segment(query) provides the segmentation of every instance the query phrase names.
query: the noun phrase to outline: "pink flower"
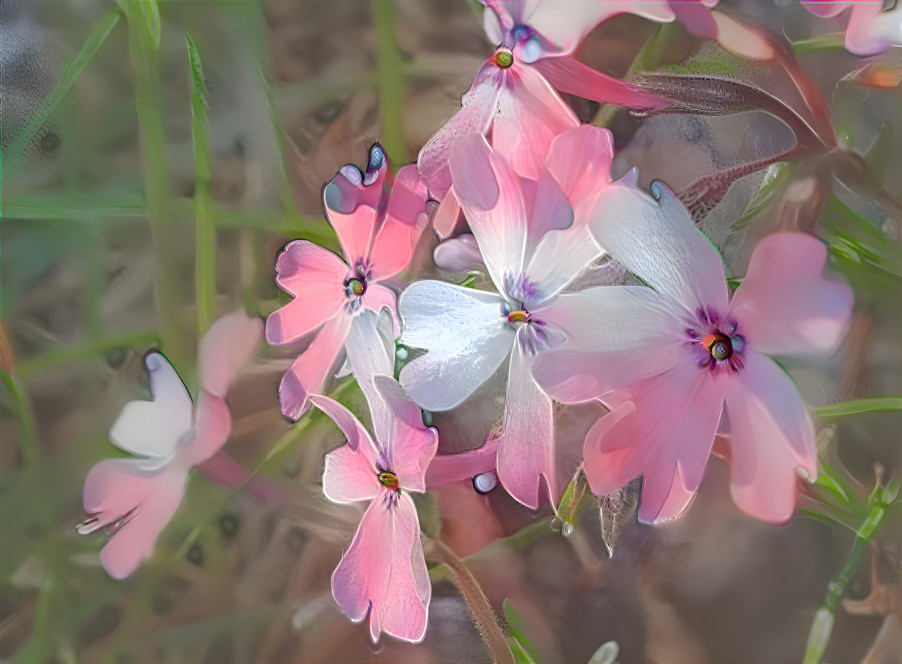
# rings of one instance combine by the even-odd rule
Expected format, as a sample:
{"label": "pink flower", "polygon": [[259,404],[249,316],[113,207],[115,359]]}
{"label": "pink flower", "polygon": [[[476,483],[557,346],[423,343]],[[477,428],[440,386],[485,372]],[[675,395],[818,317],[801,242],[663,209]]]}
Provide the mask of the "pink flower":
{"label": "pink flower", "polygon": [[892,9],[883,10],[883,3],[878,0],[865,0],[838,2],[827,0],[802,0],[803,6],[811,12],[822,17],[835,17],[850,9],[849,18],[846,30],[845,46],[848,51],[859,56],[868,56],[882,53],[892,46],[902,44],[902,7],[897,3]]}
{"label": "pink flower", "polygon": [[505,363],[509,375],[502,431],[498,441],[497,475],[507,491],[524,505],[535,509],[540,503],[540,476],[544,476],[552,499],[558,495],[554,458],[552,403],[533,380],[530,370],[536,357],[564,341],[570,320],[561,320],[557,309],[571,296],[560,292],[602,252],[592,240],[586,221],[596,202],[610,184],[611,136],[607,130],[584,126],[561,133],[552,143],[538,180],[519,179],[508,161],[476,132],[460,138],[450,159],[453,182],[497,293],[482,291],[437,281],[417,281],[400,294],[399,307],[403,323],[402,344],[427,351],[402,368],[399,379],[409,396],[425,409],[439,411],[456,408]]}
{"label": "pink flower", "polygon": [[322,488],[327,498],[338,503],[371,501],[346,552],[332,576],[333,594],[342,611],[352,620],[361,621],[369,614],[370,636],[375,643],[382,632],[412,643],[422,642],[426,631],[431,588],[421,543],[418,516],[409,492],[424,493],[426,469],[436,452],[438,442],[436,429],[423,427],[420,410],[407,399],[397,382],[388,376],[375,376],[374,385],[387,409],[373,411],[373,419],[384,419],[375,429],[387,433],[374,441],[358,420],[343,406],[328,397],[314,395],[309,399],[336,423],[348,439],[347,444],[326,455]]}
{"label": "pink flower", "polygon": [[261,321],[240,312],[222,317],[211,327],[202,344],[200,362],[200,392],[197,407],[193,408],[189,393],[168,360],[159,351],[147,354],[144,361],[149,374],[153,401],[132,401],[126,405],[112,426],[110,437],[112,444],[140,458],[104,460],[93,467],[85,481],[83,503],[89,518],[77,528],[80,534],[86,534],[112,526],[114,534],[101,552],[101,562],[110,577],[121,579],[133,573],[143,560],[152,556],[157,538],[181,503],[190,469],[206,462],[217,454],[228,438],[231,430],[231,418],[225,398],[230,383],[254,350],[262,331]]}
{"label": "pink flower", "polygon": [[[699,487],[725,402],[731,427],[732,493],[738,506],[753,516],[776,523],[790,519],[795,506],[796,468],[811,480],[818,474],[812,424],[799,392],[785,372],[767,354],[828,353],[839,343],[851,313],[853,296],[850,287],[821,278],[827,250],[816,238],[800,233],[775,233],[757,245],[744,280],[731,301],[721,260],[714,246],[695,228],[686,211],[669,189],[657,182],[652,184],[652,195],[616,183],[605,198],[604,219],[598,214],[590,222],[595,239],[651,287],[617,286],[593,289],[572,295],[567,304],[577,319],[567,343],[537,359],[532,373],[551,397],[563,402],[580,402],[600,398],[611,410],[590,431],[584,445],[585,469],[594,493],[607,495],[641,473],[645,478],[639,516],[646,523],[676,517],[684,511]],[[612,216],[624,223],[609,223]]]}
{"label": "pink flower", "polygon": [[327,218],[337,233],[346,262],[334,253],[305,240],[290,241],[276,261],[277,284],[293,296],[294,300],[268,317],[266,324],[266,339],[273,344],[288,344],[314,333],[313,341],[291,366],[281,382],[279,396],[283,413],[294,421],[308,408],[307,395],[319,392],[334,369],[356,315],[364,309],[378,311],[387,306],[396,317],[396,293],[382,283],[405,268],[427,221],[426,207],[427,189],[413,166],[401,168],[393,185],[390,166],[382,148],[378,144],[372,148],[366,173],[362,173],[353,165],[344,166],[324,190],[324,205]]}

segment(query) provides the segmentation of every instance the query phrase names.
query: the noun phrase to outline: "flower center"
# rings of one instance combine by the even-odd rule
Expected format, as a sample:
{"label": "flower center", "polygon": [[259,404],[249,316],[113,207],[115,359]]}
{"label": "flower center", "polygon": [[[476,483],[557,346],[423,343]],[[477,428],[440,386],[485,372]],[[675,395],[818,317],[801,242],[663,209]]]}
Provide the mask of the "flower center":
{"label": "flower center", "polygon": [[513,54],[508,51],[499,51],[495,54],[494,59],[496,66],[502,69],[507,69],[511,67],[514,61]]}
{"label": "flower center", "polygon": [[718,333],[708,334],[700,341],[708,350],[714,360],[723,361],[732,357],[734,351],[731,339],[722,333]]}
{"label": "flower center", "polygon": [[523,323],[530,321],[530,316],[528,312],[524,310],[516,310],[514,311],[510,311],[507,315],[507,319],[510,324],[513,324],[518,322]]}
{"label": "flower center", "polygon": [[398,490],[400,485],[398,477],[394,473],[387,471],[378,473],[378,478],[381,484],[390,490]]}
{"label": "flower center", "polygon": [[354,299],[365,294],[367,286],[365,278],[362,279],[352,278],[345,281],[345,290],[346,296],[350,299]]}

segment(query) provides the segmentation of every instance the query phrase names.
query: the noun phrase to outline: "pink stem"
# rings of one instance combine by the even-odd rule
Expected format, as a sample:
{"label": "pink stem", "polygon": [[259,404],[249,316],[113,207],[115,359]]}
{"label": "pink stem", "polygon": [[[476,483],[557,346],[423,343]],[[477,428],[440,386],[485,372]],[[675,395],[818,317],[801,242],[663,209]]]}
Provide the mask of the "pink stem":
{"label": "pink stem", "polygon": [[251,478],[248,472],[235,460],[223,452],[219,452],[208,460],[196,466],[197,470],[210,480],[227,487],[238,489],[246,487],[256,498],[264,502],[286,502],[287,496],[276,485],[266,478],[260,477]]}
{"label": "pink stem", "polygon": [[497,439],[490,439],[482,447],[455,454],[444,454],[435,456],[426,471],[426,483],[429,488],[461,481],[468,481],[480,474],[495,470],[496,465]]}

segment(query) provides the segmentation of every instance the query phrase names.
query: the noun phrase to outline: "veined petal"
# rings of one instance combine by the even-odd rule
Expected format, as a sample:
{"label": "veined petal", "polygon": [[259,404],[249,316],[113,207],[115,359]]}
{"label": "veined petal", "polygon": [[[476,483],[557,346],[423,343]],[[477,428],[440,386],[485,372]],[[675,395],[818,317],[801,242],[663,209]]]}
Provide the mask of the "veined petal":
{"label": "veined petal", "polygon": [[681,342],[678,336],[679,321],[664,298],[649,288],[633,286],[605,286],[578,292],[561,294],[554,303],[542,311],[542,318],[562,328],[569,338],[561,347],[540,354],[533,363],[532,374],[544,391],[561,403],[578,403],[595,399],[610,391],[629,388],[643,380],[668,371],[676,363]]}
{"label": "veined petal", "polygon": [[426,181],[431,192],[437,197],[444,197],[452,186],[449,162],[453,145],[457,138],[473,131],[485,135],[496,112],[498,98],[501,93],[500,77],[502,73],[493,62],[487,61],[477,74],[473,84],[462,99],[462,107],[424,146],[418,154],[417,165],[419,171]]}
{"label": "veined petal", "polygon": [[564,230],[553,230],[546,233],[537,246],[526,269],[526,275],[536,285],[539,295],[536,302],[531,302],[529,306],[537,309],[547,306],[572,280],[601,255],[602,251],[595,241],[587,226],[582,225]]}
{"label": "veined petal", "polygon": [[[323,479],[323,490],[326,497],[335,503],[348,503],[374,499],[383,488],[378,479],[378,471],[375,464],[376,460],[373,451],[372,443],[359,444],[355,449],[350,442],[325,455],[325,461]],[[361,436],[367,434],[361,429]]]}
{"label": "veined petal", "polygon": [[380,440],[389,462],[390,466],[398,477],[402,489],[420,493],[426,491],[425,480],[426,470],[437,450],[438,440],[437,431],[431,427],[427,428],[423,423],[421,411],[414,403],[410,401],[398,382],[389,375],[375,376],[374,383],[379,397],[385,405],[388,419],[382,423],[380,428],[387,433],[387,437]]}
{"label": "veined petal", "polygon": [[202,341],[200,351],[200,382],[202,390],[219,397],[225,397],[234,378],[251,356],[259,341],[263,331],[262,321],[258,318],[239,311],[224,316],[213,323]]}
{"label": "veined petal", "polygon": [[144,362],[148,372],[153,401],[133,401],[126,404],[112,425],[109,436],[112,443],[124,451],[154,459],[165,459],[174,453],[183,437],[192,430],[192,402],[187,390],[175,370],[164,355],[155,351],[145,355]]}
{"label": "veined petal", "polygon": [[723,264],[718,251],[705,236],[696,229],[687,211],[669,188],[657,181],[651,184],[651,196],[635,186],[635,171],[600,192],[590,220],[590,227],[597,241],[621,263],[660,293],[674,299],[692,313],[699,307],[712,307],[720,312],[726,309],[728,296]]}
{"label": "veined petal", "polygon": [[472,231],[482,252],[487,267],[497,288],[503,290],[505,275],[519,275],[522,270],[527,237],[527,217],[519,181],[504,159],[490,147],[484,136],[476,133],[470,133],[459,138],[452,151],[450,165],[454,189]]}
{"label": "veined petal", "polygon": [[400,296],[399,307],[403,323],[402,344],[428,351],[407,364],[400,372],[400,382],[406,392],[421,407],[435,411],[449,410],[460,404],[480,385],[494,373],[510,352],[516,334],[505,317],[501,315],[502,299],[499,295],[435,281],[419,281],[408,287]]}
{"label": "veined petal", "polygon": [[540,476],[544,477],[549,493],[548,499],[555,505],[560,497],[555,464],[553,415],[551,399],[538,387],[530,372],[531,357],[516,343],[511,354],[509,375],[503,423],[498,445],[497,474],[502,484],[511,496],[530,509],[537,509],[542,502],[540,494]]}
{"label": "veined petal", "polygon": [[270,315],[266,322],[266,340],[272,344],[290,343],[312,331],[337,314],[346,301],[344,282],[348,272],[348,265],[332,252],[305,240],[296,240],[288,244],[278,257],[276,263],[276,283],[284,290],[294,296],[294,300]]}
{"label": "veined petal", "polygon": [[817,476],[817,458],[813,425],[798,390],[783,370],[770,359],[750,349],[745,356],[745,367],[727,389],[726,400],[731,428],[731,477],[733,498],[740,509],[757,518],[774,523],[786,522],[792,515],[796,505],[796,469],[800,467],[811,481]]}
{"label": "veined petal", "polygon": [[649,380],[624,393],[615,393],[606,403],[614,408],[594,425],[587,436],[584,448],[585,470],[593,492],[599,495],[610,494],[641,473],[644,477],[639,519],[647,524],[677,517],[687,508],[700,484],[722,412],[725,387],[723,383],[696,366],[680,364],[664,375]]}
{"label": "veined petal", "polygon": [[369,254],[371,267],[370,278],[374,280],[382,280],[399,273],[409,264],[414,248],[427,224],[426,203],[428,199],[428,193],[425,181],[419,174],[415,166],[409,165],[400,169],[393,185],[384,219],[376,234]]}
{"label": "veined petal", "polygon": [[283,377],[278,391],[283,414],[291,420],[297,420],[308,407],[307,400],[309,395],[321,392],[325,383],[337,366],[339,355],[343,348],[353,317],[341,311],[322,327],[311,344],[295,361]]}
{"label": "veined petal", "polygon": [[850,319],[854,295],[848,284],[826,280],[822,276],[827,256],[826,247],[817,238],[802,233],[782,232],[768,236],[760,241],[753,252],[746,276],[731,302],[731,313],[740,323],[743,333],[757,350],[769,354],[830,353],[838,346]]}
{"label": "veined petal", "polygon": [[352,268],[367,264],[370,250],[379,217],[377,209],[361,203],[351,212],[346,214],[325,208],[328,221],[338,235],[344,256]]}
{"label": "veined petal", "polygon": [[385,193],[392,183],[392,169],[384,149],[377,143],[371,147],[365,171],[361,171],[355,164],[348,164],[342,167],[324,189],[324,202],[327,209],[346,214],[350,213],[360,205],[366,205],[378,210]]}
{"label": "veined petal", "polygon": [[371,639],[376,643],[383,632],[403,640],[415,643],[421,642],[425,635],[431,590],[419,536],[419,526],[416,509],[411,498],[402,492],[393,494],[382,488],[364,515],[348,550],[342,558],[332,577],[333,596],[344,613],[354,621],[362,621],[369,612]]}

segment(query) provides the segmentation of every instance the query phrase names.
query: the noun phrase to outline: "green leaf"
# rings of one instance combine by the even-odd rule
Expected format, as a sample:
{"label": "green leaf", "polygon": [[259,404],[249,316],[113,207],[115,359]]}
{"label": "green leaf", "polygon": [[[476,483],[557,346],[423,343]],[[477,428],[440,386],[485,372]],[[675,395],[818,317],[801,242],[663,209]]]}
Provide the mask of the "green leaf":
{"label": "green leaf", "polygon": [[835,417],[843,417],[863,413],[893,410],[902,410],[902,396],[881,396],[840,402],[815,409],[815,413],[820,417],[828,418]]}
{"label": "green leaf", "polygon": [[526,629],[526,624],[522,617],[515,609],[509,599],[505,599],[502,606],[511,636],[511,650],[514,656],[515,661],[519,664],[534,664],[540,660],[535,647],[530,641],[525,633]]}
{"label": "green leaf", "polygon": [[555,511],[558,518],[571,527],[575,527],[577,521],[580,513],[587,499],[592,498],[585,475],[581,468],[579,468],[565,489],[558,505]]}
{"label": "green leaf", "polygon": [[57,106],[78,79],[82,72],[100,48],[119,21],[121,13],[114,9],[104,14],[93,29],[78,54],[64,66],[59,79],[34,113],[29,119],[8,150],[5,156],[6,161],[5,166],[7,170],[12,170],[24,153],[28,146],[53,114]]}
{"label": "green leaf", "polygon": [[788,161],[782,161],[770,165],[765,171],[761,182],[758,188],[752,196],[741,216],[730,225],[734,228],[740,228],[744,226],[765,207],[774,200],[779,193],[784,190],[790,179],[797,169],[797,163]]}

